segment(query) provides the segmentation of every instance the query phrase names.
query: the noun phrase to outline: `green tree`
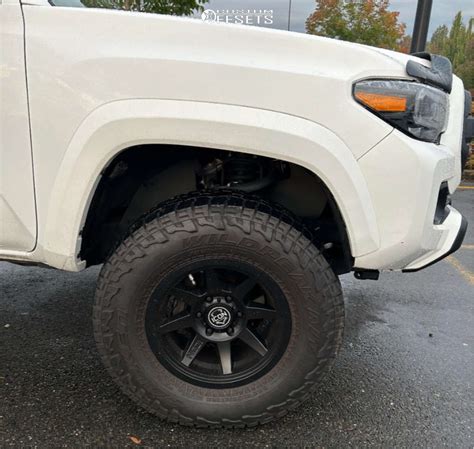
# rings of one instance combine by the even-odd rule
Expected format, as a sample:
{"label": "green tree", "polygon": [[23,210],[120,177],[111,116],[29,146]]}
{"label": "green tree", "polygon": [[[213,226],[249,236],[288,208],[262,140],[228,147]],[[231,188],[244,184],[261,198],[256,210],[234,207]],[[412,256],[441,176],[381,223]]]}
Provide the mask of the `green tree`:
{"label": "green tree", "polygon": [[445,25],[443,25],[438,27],[432,35],[431,40],[429,44],[429,48],[432,53],[439,54],[446,54],[448,45],[449,35],[449,28]]}
{"label": "green tree", "polygon": [[449,58],[453,65],[454,72],[463,79],[464,85],[469,89],[474,89],[474,42],[473,21],[472,17],[466,27],[463,22],[462,13],[458,11],[449,30],[445,24],[437,28],[433,34],[428,45],[428,50],[433,53],[443,55]]}
{"label": "green tree", "polygon": [[401,50],[404,46],[405,25],[397,20],[400,13],[388,10],[390,4],[389,0],[316,0],[316,9],[308,18],[306,22],[306,29],[309,34],[325,36],[390,49]]}
{"label": "green tree", "polygon": [[465,62],[465,52],[466,46],[467,32],[466,28],[463,23],[462,18],[462,13],[458,12],[456,15],[450,30],[448,42],[448,53],[453,64],[453,66],[457,67]]}
{"label": "green tree", "polygon": [[474,94],[474,29],[473,31],[474,24],[474,20],[472,17],[469,22],[469,26],[467,27],[465,49],[465,55],[464,62],[455,67],[455,71],[458,76],[462,79],[466,87]]}
{"label": "green tree", "polygon": [[209,0],[82,0],[85,6],[92,7],[116,9],[163,14],[172,15],[190,15],[197,11],[203,10],[203,5]]}

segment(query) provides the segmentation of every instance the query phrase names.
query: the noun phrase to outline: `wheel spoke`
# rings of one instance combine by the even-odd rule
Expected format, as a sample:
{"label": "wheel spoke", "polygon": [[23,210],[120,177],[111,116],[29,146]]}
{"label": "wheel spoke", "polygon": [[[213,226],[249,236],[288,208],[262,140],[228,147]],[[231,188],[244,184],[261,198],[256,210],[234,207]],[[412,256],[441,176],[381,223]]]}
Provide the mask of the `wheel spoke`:
{"label": "wheel spoke", "polygon": [[255,287],[256,283],[255,279],[249,278],[248,278],[237,286],[234,290],[233,292],[233,296],[243,301],[250,291]]}
{"label": "wheel spoke", "polygon": [[185,366],[190,366],[193,361],[199,353],[206,343],[207,342],[198,335],[196,335],[189,346],[188,347],[184,356],[181,361]]}
{"label": "wheel spoke", "polygon": [[218,276],[217,272],[213,269],[210,268],[205,270],[205,276],[207,293],[211,295],[216,294],[217,294],[221,287],[221,283]]}
{"label": "wheel spoke", "polygon": [[174,288],[169,292],[178,299],[182,300],[189,305],[193,305],[202,298],[201,297],[201,296],[195,293],[179,288]]}
{"label": "wheel spoke", "polygon": [[264,319],[271,320],[275,319],[276,315],[276,311],[272,308],[265,305],[260,304],[253,302],[248,305],[245,309],[246,318],[250,320],[255,319]]}
{"label": "wheel spoke", "polygon": [[231,341],[226,341],[224,342],[220,342],[217,344],[222,371],[224,375],[232,373],[232,369],[231,346]]}
{"label": "wheel spoke", "polygon": [[171,318],[170,320],[163,324],[159,328],[159,332],[163,334],[167,333],[181,329],[189,328],[193,325],[193,321],[192,316],[188,313],[180,314]]}
{"label": "wheel spoke", "polygon": [[249,346],[262,356],[264,356],[268,351],[267,347],[265,346],[251,330],[247,328],[239,335],[239,338],[243,341]]}

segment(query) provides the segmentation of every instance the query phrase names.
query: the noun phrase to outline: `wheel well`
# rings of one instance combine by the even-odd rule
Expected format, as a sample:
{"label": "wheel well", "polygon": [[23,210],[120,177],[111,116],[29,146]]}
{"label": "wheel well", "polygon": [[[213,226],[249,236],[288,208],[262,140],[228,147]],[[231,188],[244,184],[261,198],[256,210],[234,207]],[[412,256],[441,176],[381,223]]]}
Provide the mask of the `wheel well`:
{"label": "wheel well", "polygon": [[248,192],[285,207],[302,221],[313,237],[313,242],[322,252],[336,273],[340,274],[350,271],[353,265],[346,229],[337,205],[327,187],[315,174],[296,164],[266,157],[221,150],[168,145],[144,145],[128,148],[115,157],[103,172],[90,206],[82,232],[82,243],[79,257],[87,262],[87,266],[103,263],[118,241],[123,239],[131,225],[141,216],[157,205],[175,196],[198,190],[227,188]]}

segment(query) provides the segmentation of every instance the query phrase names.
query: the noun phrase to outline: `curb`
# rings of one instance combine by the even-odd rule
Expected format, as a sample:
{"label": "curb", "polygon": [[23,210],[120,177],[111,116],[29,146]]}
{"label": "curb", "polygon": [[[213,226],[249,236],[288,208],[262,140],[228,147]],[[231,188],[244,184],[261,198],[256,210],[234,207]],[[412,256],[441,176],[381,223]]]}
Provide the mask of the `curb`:
{"label": "curb", "polygon": [[462,178],[463,181],[474,181],[474,170],[471,169],[467,170],[467,169],[463,171]]}

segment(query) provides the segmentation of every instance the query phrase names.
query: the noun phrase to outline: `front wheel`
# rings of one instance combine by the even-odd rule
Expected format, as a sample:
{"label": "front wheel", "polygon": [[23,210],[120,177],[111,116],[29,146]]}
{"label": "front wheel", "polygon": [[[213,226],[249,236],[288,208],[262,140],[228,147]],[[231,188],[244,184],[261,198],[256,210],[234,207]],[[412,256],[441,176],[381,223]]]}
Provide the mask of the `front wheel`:
{"label": "front wheel", "polygon": [[103,267],[99,280],[94,311],[94,327],[99,350],[107,368],[124,392],[145,409],[169,421],[190,425],[216,427],[242,427],[270,421],[281,416],[304,400],[317,385],[333,360],[341,343],[344,318],[340,284],[323,257],[286,213],[260,201],[235,193],[221,194],[194,194],[176,199],[151,212],[120,245]]}

